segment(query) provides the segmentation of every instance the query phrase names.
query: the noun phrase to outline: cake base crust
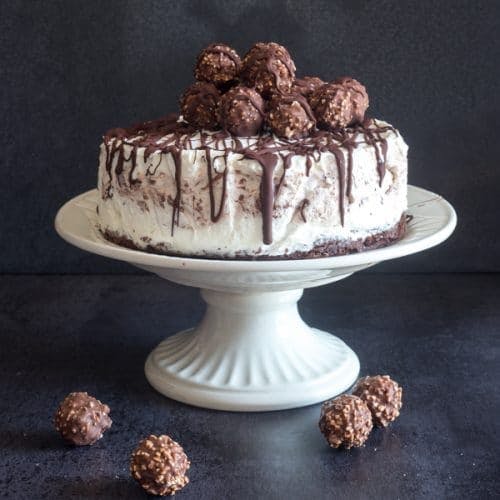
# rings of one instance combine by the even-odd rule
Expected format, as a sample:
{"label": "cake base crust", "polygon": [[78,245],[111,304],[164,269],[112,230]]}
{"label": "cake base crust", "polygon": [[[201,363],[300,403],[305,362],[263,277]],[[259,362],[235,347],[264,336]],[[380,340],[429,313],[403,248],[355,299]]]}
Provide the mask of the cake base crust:
{"label": "cake base crust", "polygon": [[346,240],[342,241],[334,240],[317,244],[313,248],[308,251],[296,251],[290,254],[276,255],[255,255],[241,254],[233,256],[226,256],[222,254],[207,254],[203,255],[183,254],[165,250],[161,245],[148,245],[144,247],[140,247],[127,237],[108,230],[100,230],[101,234],[109,241],[120,246],[149,253],[178,257],[219,260],[290,260],[319,258],[337,256],[360,252],[387,246],[401,239],[405,234],[408,218],[404,213],[397,224],[388,230],[366,237],[368,238],[348,241]]}

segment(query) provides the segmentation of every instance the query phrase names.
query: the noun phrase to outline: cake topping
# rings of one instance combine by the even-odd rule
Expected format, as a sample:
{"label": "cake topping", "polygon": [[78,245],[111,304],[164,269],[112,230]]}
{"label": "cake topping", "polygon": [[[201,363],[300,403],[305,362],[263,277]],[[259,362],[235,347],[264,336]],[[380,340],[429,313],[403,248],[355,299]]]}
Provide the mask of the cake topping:
{"label": "cake topping", "polygon": [[222,96],[219,108],[219,118],[222,128],[234,135],[239,136],[255,136],[260,130],[264,120],[264,102],[261,96],[253,89],[246,87],[240,85],[232,88],[227,93]]}
{"label": "cake topping", "polygon": [[326,402],[322,405],[319,425],[321,431],[332,448],[337,448],[342,446],[348,449],[352,447],[359,447],[363,445],[367,439],[373,427],[371,415],[370,411],[365,403],[359,397],[351,395],[342,395]]}
{"label": "cake topping", "polygon": [[272,92],[289,93],[295,76],[295,65],[289,53],[286,48],[276,43],[263,43],[261,42],[254,45],[244,57],[242,70],[240,76],[247,86],[253,87],[265,97],[269,97]]}
{"label": "cake topping", "polygon": [[180,100],[180,106],[183,117],[189,124],[201,129],[214,130],[219,128],[217,110],[220,97],[220,93],[212,83],[202,82],[196,82],[186,89]]}
{"label": "cake topping", "polygon": [[152,495],[173,495],[178,491],[188,484],[189,480],[186,473],[190,466],[190,463],[182,447],[176,442],[166,435],[155,436],[151,435],[141,441],[131,457],[130,470],[132,475],[145,491]]}
{"label": "cake topping", "polygon": [[348,77],[344,77],[331,83],[326,84],[320,87],[311,94],[310,101],[319,127],[328,130],[332,130],[349,126],[363,121],[369,102],[365,87],[357,81]]}
{"label": "cake topping", "polygon": [[235,80],[241,68],[241,59],[234,49],[224,44],[216,43],[210,45],[203,50],[198,56],[195,69],[195,77],[197,80],[212,83],[218,86],[223,86]]}
{"label": "cake topping", "polygon": [[385,427],[399,416],[402,403],[402,388],[388,375],[369,376],[359,379],[354,388],[353,393],[364,401],[372,413],[373,420],[376,425],[381,427]]}
{"label": "cake topping", "polygon": [[305,97],[299,94],[295,94],[283,95],[277,94],[270,100],[267,121],[272,131],[280,137],[288,139],[299,139],[306,136],[315,125],[315,118]]}
{"label": "cake topping", "polygon": [[86,392],[72,392],[61,403],[56,412],[54,420],[55,426],[65,440],[74,445],[92,445],[102,437],[104,432],[111,427],[112,421],[109,416],[110,410],[108,406],[91,396]]}
{"label": "cake topping", "polygon": [[309,98],[314,91],[315,91],[320,87],[326,83],[318,77],[312,76],[306,76],[304,77],[295,79],[292,85],[291,92],[300,94],[307,98]]}

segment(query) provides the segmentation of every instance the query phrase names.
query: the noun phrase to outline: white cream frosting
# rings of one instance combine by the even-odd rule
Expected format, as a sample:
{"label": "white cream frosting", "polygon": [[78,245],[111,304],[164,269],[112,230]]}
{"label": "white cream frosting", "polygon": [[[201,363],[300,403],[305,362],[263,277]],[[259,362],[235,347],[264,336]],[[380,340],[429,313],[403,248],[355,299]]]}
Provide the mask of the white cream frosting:
{"label": "white cream frosting", "polygon": [[[229,153],[223,160],[223,151],[212,151],[213,187],[215,198],[215,212],[219,210],[223,181],[221,173],[227,168],[226,194],[220,219],[213,223],[210,217],[210,201],[205,150],[182,149],[180,221],[172,228],[172,200],[176,197],[175,166],[172,154],[157,151],[144,160],[144,148],[138,147],[135,168],[131,177],[137,182],[130,184],[128,178],[132,162],[125,161],[122,175],[111,177],[111,197],[100,196],[98,207],[100,229],[130,239],[138,248],[158,247],[167,252],[191,255],[217,255],[230,257],[240,254],[281,255],[310,250],[317,244],[330,241],[358,240],[388,230],[397,224],[407,207],[407,146],[399,133],[390,129],[380,133],[387,143],[386,173],[380,186],[375,148],[360,139],[357,147],[353,149],[352,188],[350,199],[339,188],[338,169],[335,157],[331,152],[323,152],[311,164],[309,175],[306,175],[306,156],[293,156],[276,199],[273,214],[272,231],[273,239],[270,245],[263,244],[263,218],[259,207],[262,166],[255,160],[244,158],[241,154]],[[102,143],[100,153],[98,186],[102,196],[110,178],[105,167],[105,149]],[[274,172],[275,186],[283,174],[283,162],[280,157]],[[340,222],[339,195],[344,198],[344,225]],[[191,148],[199,147],[199,138],[193,136]],[[129,157],[131,146],[125,145],[125,156]],[[302,205],[306,223],[301,216]],[[386,123],[378,121],[378,125],[384,127]]]}

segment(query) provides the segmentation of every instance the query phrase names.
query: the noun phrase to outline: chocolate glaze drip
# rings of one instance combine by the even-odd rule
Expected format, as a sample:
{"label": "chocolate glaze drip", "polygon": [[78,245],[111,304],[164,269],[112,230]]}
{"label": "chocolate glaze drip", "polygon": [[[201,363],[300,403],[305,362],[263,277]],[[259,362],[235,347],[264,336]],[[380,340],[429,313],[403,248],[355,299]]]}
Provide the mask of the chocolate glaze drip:
{"label": "chocolate glaze drip", "polygon": [[[306,160],[306,175],[310,174],[313,160],[318,161],[321,153],[330,152],[336,159],[340,189],[339,208],[341,223],[344,224],[345,212],[345,196],[350,200],[352,188],[353,150],[362,142],[374,147],[380,186],[384,177],[387,152],[387,142],[382,133],[396,130],[390,126],[380,126],[372,119],[348,128],[334,131],[316,130],[310,136],[298,141],[279,139],[269,134],[263,134],[246,147],[242,140],[222,130],[212,133],[197,130],[178,119],[177,115],[169,115],[165,118],[140,124],[128,129],[113,129],[106,133],[103,140],[105,153],[104,165],[107,174],[102,195],[104,199],[112,197],[113,174],[121,185],[125,161],[131,164],[128,179],[129,188],[141,181],[132,176],[137,164],[138,148],[144,148],[145,162],[154,152],[171,153],[174,164],[175,196],[172,203],[171,235],[178,224],[182,203],[182,169],[181,152],[185,149],[205,151],[210,202],[210,219],[215,223],[221,218],[225,201],[228,169],[227,164],[228,155],[232,153],[258,162],[262,168],[260,199],[263,222],[263,243],[272,244],[272,221],[275,202],[283,184],[293,156],[304,156]],[[219,157],[226,165],[222,175],[222,190],[218,208],[215,201],[214,184],[221,177],[213,175],[212,151],[220,151]],[[274,175],[279,158],[282,162],[283,172],[275,186]],[[161,160],[154,167],[150,165],[146,171],[146,176],[154,176]],[[303,212],[309,201],[300,205],[301,218],[305,221]],[[133,147],[126,157],[124,146]]]}
{"label": "chocolate glaze drip", "polygon": [[129,158],[126,160],[131,162],[131,166],[128,177],[130,187],[131,186],[140,182],[136,179],[133,179],[133,175],[135,168],[136,170],[137,162],[137,146],[133,146],[130,153]]}
{"label": "chocolate glaze drip", "polygon": [[263,240],[264,244],[272,244],[272,222],[274,203],[275,188],[274,183],[274,172],[277,162],[277,155],[265,149],[261,151],[255,151],[247,150],[245,153],[245,157],[258,161],[261,165],[263,169],[263,174],[261,184],[260,197],[263,222]]}
{"label": "chocolate glaze drip", "polygon": [[282,174],[279,180],[277,185],[276,185],[274,198],[275,200],[277,199],[285,178],[286,172],[290,166],[291,164],[292,157],[294,156],[294,153],[289,153],[285,155],[286,156],[281,155],[283,162],[283,169]]}
{"label": "chocolate glaze drip", "polygon": [[373,120],[367,119],[364,124],[366,128],[364,129],[365,139],[367,143],[373,146],[375,152],[377,164],[377,169],[379,176],[379,185],[381,186],[385,176],[386,168],[387,142],[384,138],[381,137],[380,133],[386,130],[388,127],[379,128],[378,130],[374,131],[368,127],[373,124]]}
{"label": "chocolate glaze drip", "polygon": [[331,150],[334,155],[335,156],[338,170],[339,192],[339,206],[340,216],[342,227],[344,224],[344,220],[345,214],[344,203],[345,181],[345,161],[344,154],[341,148],[336,147]]}
{"label": "chocolate glaze drip", "polygon": [[179,221],[181,204],[181,188],[182,170],[181,151],[178,149],[170,151],[174,162],[175,168],[175,173],[176,195],[173,201],[172,219],[171,226],[171,237],[174,233],[174,225],[179,225]]}
{"label": "chocolate glaze drip", "polygon": [[207,167],[208,185],[209,189],[210,207],[210,216],[212,222],[217,222],[220,218],[222,214],[226,193],[226,180],[228,168],[227,167],[227,161],[225,161],[226,165],[224,170],[222,174],[222,191],[218,211],[215,210],[214,181],[212,174],[212,164],[211,151],[209,148],[205,148],[205,152]]}
{"label": "chocolate glaze drip", "polygon": [[354,147],[352,143],[346,141],[345,146],[347,151],[348,161],[347,174],[347,178],[346,195],[350,203],[351,202],[352,188],[352,181],[353,159],[353,149]]}
{"label": "chocolate glaze drip", "polygon": [[304,223],[308,222],[307,221],[304,212],[305,208],[310,204],[310,202],[306,197],[301,203],[299,207],[300,215]]}

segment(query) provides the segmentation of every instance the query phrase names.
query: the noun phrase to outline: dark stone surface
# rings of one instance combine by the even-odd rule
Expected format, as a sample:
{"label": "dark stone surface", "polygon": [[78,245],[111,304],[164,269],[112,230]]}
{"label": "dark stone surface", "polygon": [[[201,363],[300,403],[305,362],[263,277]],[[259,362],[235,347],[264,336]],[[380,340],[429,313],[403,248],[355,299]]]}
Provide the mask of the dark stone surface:
{"label": "dark stone surface", "polygon": [[177,97],[191,81],[195,57],[201,48],[214,41],[224,41],[243,52],[255,42],[275,40],[289,48],[301,75],[318,75],[327,80],[349,73],[366,85],[370,96],[370,113],[396,124],[410,144],[410,182],[441,193],[458,208],[459,226],[449,245],[431,258],[420,254],[376,267],[375,271],[500,271],[500,238],[490,238],[498,223],[500,128],[500,64],[500,2],[485,0],[424,0],[419,2],[339,0],[211,1],[112,0],[44,1],[13,0],[0,2],[0,168],[5,189],[0,198],[0,230],[2,235],[19,234],[2,245],[0,272],[134,272],[132,267],[79,252],[71,252],[49,227],[58,207],[69,198],[96,185],[98,139],[106,129],[162,115],[177,108]]}
{"label": "dark stone surface", "polygon": [[[149,433],[168,433],[182,444],[191,460],[190,483],[178,498],[251,498],[268,499],[303,498],[393,499],[398,498],[499,498],[499,366],[500,277],[493,275],[389,275],[377,278],[363,273],[337,284],[306,291],[300,307],[305,319],[317,327],[333,330],[360,355],[362,374],[389,373],[404,387],[404,404],[400,418],[386,430],[375,430],[365,448],[348,451],[329,450],[318,429],[319,405],[289,411],[249,414],[218,412],[191,407],[162,397],[149,387],[143,375],[143,363],[148,352],[166,335],[190,325],[202,316],[202,303],[195,290],[172,285],[149,276],[0,277],[0,317],[2,344],[0,351],[0,493],[9,498],[145,498],[128,473],[128,457],[139,439]],[[89,448],[72,448],[65,445],[54,430],[50,421],[59,401],[71,390],[86,390],[110,405],[114,425],[97,444]]]}

